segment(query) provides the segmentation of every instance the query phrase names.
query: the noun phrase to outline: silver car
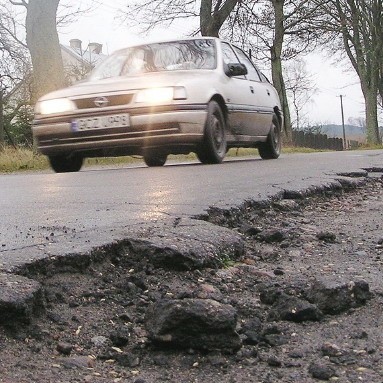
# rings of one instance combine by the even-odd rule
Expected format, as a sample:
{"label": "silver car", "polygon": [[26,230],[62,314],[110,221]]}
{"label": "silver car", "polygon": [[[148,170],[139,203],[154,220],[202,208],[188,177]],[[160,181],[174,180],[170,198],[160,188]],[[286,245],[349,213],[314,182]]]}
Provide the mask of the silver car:
{"label": "silver car", "polygon": [[262,159],[274,159],[279,157],[281,149],[281,130],[283,123],[280,101],[275,89],[241,49],[219,39],[203,37],[153,43],[129,47],[115,52],[93,71],[87,80],[70,87],[47,94],[38,100],[35,109],[35,117],[32,128],[34,137],[40,151],[49,157],[50,164],[56,172],[80,171],[85,157],[130,155],[142,155],[147,166],[163,166],[169,154],[182,154],[194,152],[203,164],[214,164],[222,162],[229,147],[257,147]]}

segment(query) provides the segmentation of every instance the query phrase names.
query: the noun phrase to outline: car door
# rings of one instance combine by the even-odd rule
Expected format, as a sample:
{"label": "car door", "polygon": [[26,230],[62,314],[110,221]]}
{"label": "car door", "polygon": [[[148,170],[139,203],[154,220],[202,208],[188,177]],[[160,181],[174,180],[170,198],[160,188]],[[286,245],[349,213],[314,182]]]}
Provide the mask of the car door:
{"label": "car door", "polygon": [[[246,140],[246,135],[248,135],[254,125],[254,109],[252,93],[252,89],[246,76],[225,76],[224,93],[228,111],[228,123],[229,131],[235,136],[235,140]],[[225,42],[221,42],[223,62],[225,67],[230,63],[238,63],[240,62],[231,45]]]}
{"label": "car door", "polygon": [[233,48],[241,63],[247,67],[248,73],[246,76],[251,91],[249,103],[253,106],[253,120],[245,134],[255,136],[262,136],[267,135],[270,129],[272,122],[274,103],[274,93],[271,85],[269,82],[263,81],[256,67],[243,51],[237,47],[233,47]]}

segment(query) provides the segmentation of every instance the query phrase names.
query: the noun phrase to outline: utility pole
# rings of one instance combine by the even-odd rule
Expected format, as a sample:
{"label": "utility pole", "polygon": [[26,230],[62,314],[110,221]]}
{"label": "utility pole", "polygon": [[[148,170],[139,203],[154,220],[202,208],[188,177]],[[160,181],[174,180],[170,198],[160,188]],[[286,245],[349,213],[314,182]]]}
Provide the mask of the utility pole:
{"label": "utility pole", "polygon": [[349,148],[348,147],[346,140],[345,126],[344,122],[344,118],[343,101],[343,97],[346,97],[343,95],[339,95],[340,99],[341,107],[342,127],[343,133],[343,147],[345,150]]}

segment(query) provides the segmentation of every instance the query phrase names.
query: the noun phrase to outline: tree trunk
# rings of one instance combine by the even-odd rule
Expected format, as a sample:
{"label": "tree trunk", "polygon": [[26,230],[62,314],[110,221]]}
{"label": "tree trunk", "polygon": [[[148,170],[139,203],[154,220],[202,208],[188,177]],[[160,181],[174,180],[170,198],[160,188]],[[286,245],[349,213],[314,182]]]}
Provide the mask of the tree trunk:
{"label": "tree trunk", "polygon": [[222,5],[222,0],[218,1],[214,9],[212,9],[212,0],[201,0],[200,11],[200,29],[202,36],[206,36],[219,37],[219,32],[223,24],[230,14],[238,2],[240,0],[225,0]]}
{"label": "tree trunk", "polygon": [[[382,57],[379,74],[379,94],[381,99],[382,109],[383,107],[383,47],[382,49],[382,54],[381,52]],[[382,29],[382,37],[381,37],[383,40],[383,26]]]}
{"label": "tree trunk", "polygon": [[4,114],[3,101],[3,90],[4,89],[0,88],[0,151],[4,148],[5,142],[5,132],[4,121],[4,117],[3,112]]}
{"label": "tree trunk", "polygon": [[292,141],[292,132],[290,111],[289,109],[286,89],[283,77],[282,64],[281,57],[284,38],[284,0],[272,0],[275,16],[275,33],[272,47],[271,48],[271,57],[272,77],[273,83],[279,95],[281,101],[283,114],[284,114],[284,136],[286,142],[289,143]]}
{"label": "tree trunk", "polygon": [[362,89],[365,101],[366,125],[366,130],[367,142],[370,144],[377,145],[381,143],[380,138],[378,122],[377,97],[376,87],[370,87],[366,85],[362,84]]}
{"label": "tree trunk", "polygon": [[65,84],[64,70],[59,42],[56,25],[56,16],[59,0],[29,0],[26,21],[26,36],[28,48],[30,52],[32,61],[34,78],[32,102],[44,94],[57,89],[62,88]]}

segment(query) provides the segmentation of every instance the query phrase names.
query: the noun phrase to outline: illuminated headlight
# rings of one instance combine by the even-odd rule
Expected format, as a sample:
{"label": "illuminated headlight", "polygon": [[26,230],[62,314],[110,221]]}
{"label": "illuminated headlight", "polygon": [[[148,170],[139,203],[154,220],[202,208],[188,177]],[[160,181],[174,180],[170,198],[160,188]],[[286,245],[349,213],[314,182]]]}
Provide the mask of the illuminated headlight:
{"label": "illuminated headlight", "polygon": [[181,87],[161,87],[159,88],[150,88],[141,90],[137,93],[136,98],[137,103],[161,104],[175,100],[179,100],[186,99],[186,92],[185,88]]}
{"label": "illuminated headlight", "polygon": [[61,99],[56,99],[40,101],[36,104],[35,112],[38,114],[46,115],[51,114],[61,113],[73,111],[75,108],[75,104],[70,100],[66,98],[59,98]]}

